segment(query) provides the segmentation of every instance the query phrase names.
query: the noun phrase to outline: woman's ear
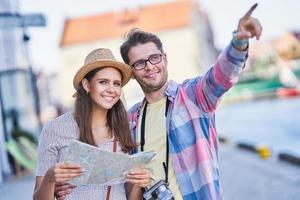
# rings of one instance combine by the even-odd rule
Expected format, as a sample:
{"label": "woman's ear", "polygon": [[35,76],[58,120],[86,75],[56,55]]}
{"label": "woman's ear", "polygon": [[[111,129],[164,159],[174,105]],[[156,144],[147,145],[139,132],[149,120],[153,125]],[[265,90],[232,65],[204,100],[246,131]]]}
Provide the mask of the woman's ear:
{"label": "woman's ear", "polygon": [[167,64],[165,66],[169,65],[168,64],[167,54],[165,53],[163,53],[164,57],[163,55],[164,62]]}
{"label": "woman's ear", "polygon": [[135,77],[133,73],[132,72],[131,79],[135,79]]}
{"label": "woman's ear", "polygon": [[89,82],[85,77],[81,82],[83,87],[87,94],[90,92],[90,86]]}

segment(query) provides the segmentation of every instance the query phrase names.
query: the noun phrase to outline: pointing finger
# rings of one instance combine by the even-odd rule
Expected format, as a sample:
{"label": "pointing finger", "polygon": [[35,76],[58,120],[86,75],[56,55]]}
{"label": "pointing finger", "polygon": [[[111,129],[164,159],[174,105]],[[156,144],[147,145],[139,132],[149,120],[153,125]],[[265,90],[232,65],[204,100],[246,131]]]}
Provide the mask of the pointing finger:
{"label": "pointing finger", "polygon": [[244,17],[242,18],[247,19],[251,16],[253,12],[256,8],[258,4],[259,3],[255,3],[247,12],[244,16]]}

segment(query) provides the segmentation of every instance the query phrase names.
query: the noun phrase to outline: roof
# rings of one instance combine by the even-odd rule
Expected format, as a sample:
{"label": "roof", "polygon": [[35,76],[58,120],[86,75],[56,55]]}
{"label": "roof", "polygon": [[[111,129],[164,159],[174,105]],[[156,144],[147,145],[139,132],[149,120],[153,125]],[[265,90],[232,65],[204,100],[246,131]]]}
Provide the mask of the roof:
{"label": "roof", "polygon": [[73,45],[76,44],[111,38],[122,36],[132,28],[136,27],[151,32],[156,32],[184,26],[190,25],[191,21],[193,4],[192,0],[186,0],[184,1],[179,0],[171,2],[150,5],[128,10],[125,9],[117,12],[115,11],[105,13],[101,13],[97,15],[80,17],[72,19],[66,19],[63,34],[61,38],[61,46]]}

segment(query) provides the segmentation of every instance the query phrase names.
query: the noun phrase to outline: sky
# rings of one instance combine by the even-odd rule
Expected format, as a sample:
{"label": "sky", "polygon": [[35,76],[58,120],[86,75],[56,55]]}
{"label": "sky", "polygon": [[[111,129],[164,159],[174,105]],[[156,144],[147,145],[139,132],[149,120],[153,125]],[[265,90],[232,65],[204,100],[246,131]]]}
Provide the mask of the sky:
{"label": "sky", "polygon": [[[42,13],[46,16],[47,23],[47,27],[33,27],[27,30],[31,38],[29,44],[29,48],[33,65],[36,70],[42,69],[49,73],[55,72],[59,65],[59,44],[63,29],[64,19],[86,15],[93,15],[97,13],[134,7],[145,4],[151,4],[156,2],[169,1],[173,0],[19,0],[19,5],[21,13]],[[290,30],[296,30],[300,31],[300,2],[297,0],[219,0],[198,0],[201,4],[208,14],[214,32],[215,42],[217,47],[222,49],[227,45],[231,37],[232,31],[236,29],[238,21],[251,6],[257,2],[258,6],[252,16],[259,19],[263,27],[263,32],[261,40],[267,40],[278,37]]]}

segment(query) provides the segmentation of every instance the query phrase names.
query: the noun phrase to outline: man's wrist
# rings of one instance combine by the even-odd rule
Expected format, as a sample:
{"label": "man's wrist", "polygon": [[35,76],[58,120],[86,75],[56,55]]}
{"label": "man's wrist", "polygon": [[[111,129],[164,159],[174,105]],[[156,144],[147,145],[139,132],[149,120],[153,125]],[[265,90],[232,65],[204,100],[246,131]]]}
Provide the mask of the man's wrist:
{"label": "man's wrist", "polygon": [[237,30],[235,30],[234,32],[233,30],[231,43],[234,48],[240,51],[243,51],[247,49],[249,41],[248,43],[248,39],[239,40],[237,37]]}

